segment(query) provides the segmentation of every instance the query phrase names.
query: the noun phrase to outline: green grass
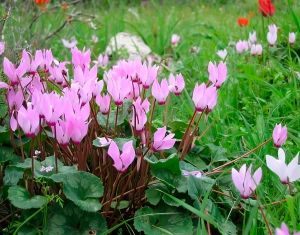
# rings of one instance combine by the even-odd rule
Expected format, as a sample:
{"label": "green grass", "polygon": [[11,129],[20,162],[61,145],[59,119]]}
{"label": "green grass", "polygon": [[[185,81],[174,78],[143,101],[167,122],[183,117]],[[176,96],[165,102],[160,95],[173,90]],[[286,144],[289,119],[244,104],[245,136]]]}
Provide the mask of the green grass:
{"label": "green grass", "polygon": [[[233,159],[270,137],[275,124],[281,122],[288,126],[289,138],[285,146],[290,160],[300,149],[300,81],[296,74],[300,70],[299,61],[300,40],[297,38],[295,47],[291,48],[291,59],[288,55],[287,38],[289,31],[297,31],[300,38],[299,19],[300,1],[290,1],[290,8],[286,1],[275,1],[277,8],[275,16],[270,20],[264,19],[267,26],[267,21],[276,23],[280,28],[279,44],[276,49],[267,49],[266,37],[263,33],[261,16],[257,11],[256,1],[251,0],[239,1],[229,1],[223,4],[219,1],[170,1],[151,1],[141,4],[137,1],[128,5],[124,3],[100,3],[95,0],[85,5],[81,3],[65,12],[60,10],[46,12],[29,28],[33,15],[41,13],[29,4],[18,3],[13,7],[12,14],[5,23],[4,35],[8,48],[6,56],[16,59],[22,48],[33,50],[44,47],[51,48],[59,60],[70,59],[70,53],[61,44],[61,38],[77,37],[79,48],[86,47],[92,49],[94,59],[104,50],[108,40],[118,32],[127,31],[141,36],[154,52],[164,58],[174,56],[176,60],[175,66],[171,68],[173,72],[181,72],[186,79],[187,91],[180,99],[172,99],[169,123],[180,120],[183,125],[187,123],[193,111],[189,97],[196,82],[200,83],[207,80],[207,65],[210,60],[219,61],[215,51],[226,47],[229,53],[227,62],[229,74],[229,78],[221,89],[217,107],[209,117],[207,122],[212,125],[208,132],[200,141],[201,146],[211,143],[224,149],[226,158]],[[255,167],[262,166],[264,173],[262,184],[258,189],[258,195],[261,204],[268,204],[285,198],[286,188],[279,184],[277,176],[267,170],[265,163],[265,154],[277,155],[271,143],[235,165],[240,166],[244,163],[253,163]],[[287,197],[287,202],[266,206],[267,217],[272,227],[279,226],[283,220],[293,228],[299,230],[300,199],[298,194],[294,198]],[[239,221],[241,213],[245,215],[243,226],[243,234],[262,234],[264,224],[257,207],[249,207],[239,211],[233,209],[231,216]],[[249,56],[236,54],[233,42],[242,38],[246,39],[252,30],[256,30],[258,39],[264,46],[264,58],[256,58]],[[83,13],[56,35],[48,40],[43,39],[59,27],[70,13],[74,14]],[[250,11],[255,13],[248,27],[240,28],[236,23],[238,16],[247,16]],[[170,47],[170,38],[173,32],[182,36],[182,42],[173,52]],[[189,52],[192,46],[200,46],[200,53],[196,55]],[[93,34],[99,36],[99,41],[96,45],[90,41]],[[97,26],[96,30],[90,27],[89,19]],[[207,125],[202,122],[199,127],[202,131]],[[227,178],[221,174],[217,179],[221,181]],[[295,183],[296,190],[300,190],[300,184]],[[206,162],[205,156],[198,157]],[[163,71],[167,75],[169,71]],[[223,197],[223,203],[227,204]]]}

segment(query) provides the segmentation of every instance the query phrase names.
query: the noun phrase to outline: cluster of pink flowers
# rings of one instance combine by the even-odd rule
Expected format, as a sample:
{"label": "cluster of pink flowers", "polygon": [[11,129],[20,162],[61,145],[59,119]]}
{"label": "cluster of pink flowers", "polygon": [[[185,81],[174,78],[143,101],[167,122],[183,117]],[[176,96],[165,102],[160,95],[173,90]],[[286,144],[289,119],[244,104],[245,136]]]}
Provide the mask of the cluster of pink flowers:
{"label": "cluster of pink flowers", "polygon": [[[150,142],[145,140],[152,137],[148,136],[146,125],[150,108],[149,95],[160,105],[164,105],[171,93],[178,97],[186,86],[182,74],[170,74],[168,78],[158,79],[158,66],[143,62],[139,60],[131,61],[121,60],[109,70],[104,73],[103,79],[98,79],[98,63],[91,67],[91,54],[90,50],[81,51],[74,46],[71,50],[72,56],[71,63],[67,61],[61,62],[55,59],[50,50],[39,50],[33,55],[24,50],[19,64],[15,65],[8,59],[4,57],[3,70],[8,79],[7,83],[1,82],[0,87],[6,90],[6,96],[9,108],[10,118],[10,126],[13,131],[21,129],[28,138],[34,138],[44,129],[52,130],[52,135],[62,147],[72,144],[79,145],[88,133],[90,124],[94,118],[92,114],[96,105],[100,114],[107,117],[111,110],[122,106],[126,100],[132,103],[132,114],[130,123],[136,135],[140,137],[144,145]],[[227,68],[225,63],[214,64],[210,62],[208,70],[210,85],[201,84],[196,86],[193,93],[193,98],[197,112],[210,112],[217,103],[217,90],[227,78]],[[118,153],[115,143],[110,140],[110,149],[108,153],[112,158],[116,169],[123,172],[134,159],[135,154],[131,142],[123,146],[123,154]],[[167,131],[166,127],[161,127],[155,132],[151,143],[151,151],[162,151],[173,147],[176,141],[173,133],[166,135]],[[105,55],[100,55],[99,64],[106,66],[108,59]],[[73,79],[69,75],[69,67],[73,70]]]}
{"label": "cluster of pink flowers", "polygon": [[236,44],[236,49],[237,53],[241,54],[246,52],[250,50],[250,54],[252,55],[256,55],[258,56],[262,55],[263,49],[261,44],[257,43],[257,38],[255,30],[254,32],[250,32],[249,35],[248,40],[239,40]]}

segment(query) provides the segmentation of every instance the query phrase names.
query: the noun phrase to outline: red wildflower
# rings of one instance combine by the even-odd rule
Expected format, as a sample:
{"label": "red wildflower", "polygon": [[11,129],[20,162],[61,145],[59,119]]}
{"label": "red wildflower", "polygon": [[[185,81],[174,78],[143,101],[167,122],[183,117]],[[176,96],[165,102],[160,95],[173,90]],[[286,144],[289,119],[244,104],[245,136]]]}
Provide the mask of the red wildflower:
{"label": "red wildflower", "polygon": [[35,3],[40,6],[43,5],[50,3],[49,2],[49,0],[34,0]]}
{"label": "red wildflower", "polygon": [[239,17],[237,21],[237,22],[240,27],[247,26],[249,24],[249,20],[248,19],[243,17]]}
{"label": "red wildflower", "polygon": [[266,17],[268,16],[272,16],[275,12],[275,6],[273,5],[271,0],[258,0],[259,6],[259,10],[262,14],[262,15]]}

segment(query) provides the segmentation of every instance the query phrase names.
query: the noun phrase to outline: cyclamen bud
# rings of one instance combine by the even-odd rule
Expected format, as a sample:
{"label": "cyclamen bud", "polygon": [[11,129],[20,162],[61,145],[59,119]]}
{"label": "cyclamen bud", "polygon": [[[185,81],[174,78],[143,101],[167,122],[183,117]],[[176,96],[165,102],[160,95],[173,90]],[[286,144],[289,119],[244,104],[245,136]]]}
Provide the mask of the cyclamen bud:
{"label": "cyclamen bud", "polygon": [[285,126],[280,125],[282,124],[277,124],[274,129],[273,131],[272,138],[273,136],[274,146],[278,148],[282,146],[286,141],[288,132],[287,131],[287,127]]}
{"label": "cyclamen bud", "polygon": [[296,34],[294,32],[290,32],[289,35],[289,42],[290,44],[294,44],[296,39]]}

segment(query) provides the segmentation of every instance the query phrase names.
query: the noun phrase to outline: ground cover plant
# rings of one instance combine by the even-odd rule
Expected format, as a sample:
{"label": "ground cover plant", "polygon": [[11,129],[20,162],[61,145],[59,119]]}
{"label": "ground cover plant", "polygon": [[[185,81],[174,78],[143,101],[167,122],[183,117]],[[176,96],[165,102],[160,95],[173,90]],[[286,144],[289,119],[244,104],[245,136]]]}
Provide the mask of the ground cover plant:
{"label": "ground cover plant", "polygon": [[[0,49],[1,70],[0,97],[0,221],[2,234],[273,234],[300,234],[299,163],[300,136],[299,39],[300,25],[299,21],[300,3],[296,1],[144,1],[37,1],[8,1],[1,2]],[[119,32],[128,32],[139,37],[153,51],[143,56],[133,54],[123,48],[112,49],[106,46],[115,41]]]}

